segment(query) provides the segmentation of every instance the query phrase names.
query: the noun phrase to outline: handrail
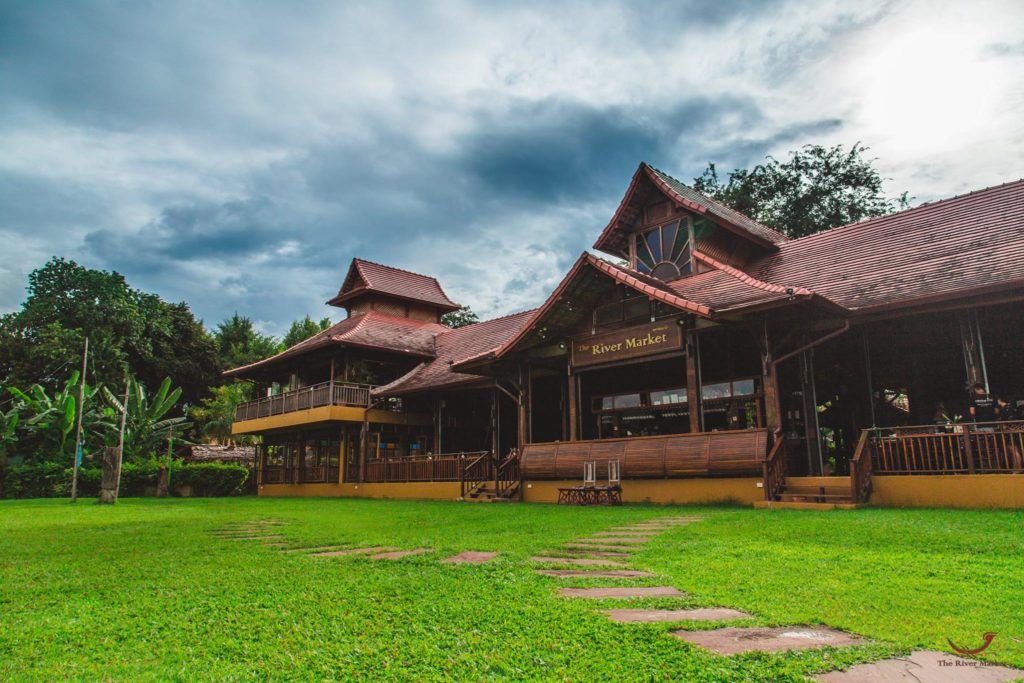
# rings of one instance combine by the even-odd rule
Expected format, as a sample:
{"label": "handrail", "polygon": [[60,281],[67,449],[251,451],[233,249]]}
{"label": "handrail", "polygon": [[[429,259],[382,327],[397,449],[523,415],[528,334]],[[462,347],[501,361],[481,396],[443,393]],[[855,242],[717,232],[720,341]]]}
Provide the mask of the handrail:
{"label": "handrail", "polygon": [[448,454],[413,455],[389,456],[365,460],[364,482],[369,483],[434,482],[448,482],[461,481],[466,453],[450,453]]}
{"label": "handrail", "polygon": [[1024,420],[922,425],[882,428],[873,428],[869,437],[873,462],[872,470],[875,475],[1007,473],[1024,473]]}
{"label": "handrail", "polygon": [[865,457],[865,452],[874,447],[874,443],[869,440],[871,429],[865,429],[861,432],[855,452],[849,463],[850,467],[851,499],[854,503],[866,502],[870,496],[873,459],[871,456]]}
{"label": "handrail", "polygon": [[781,431],[775,432],[775,441],[763,464],[763,483],[765,491],[765,499],[771,501],[780,493],[785,483],[786,467],[785,439]]}
{"label": "handrail", "polygon": [[496,492],[499,497],[506,498],[508,493],[514,491],[520,485],[521,477],[520,458],[517,450],[513,449],[510,453],[509,457],[498,466],[496,474]]}
{"label": "handrail", "polygon": [[462,469],[460,473],[460,497],[464,498],[467,493],[477,488],[489,480],[491,476],[493,465],[493,459],[490,451],[484,451],[476,458]]}
{"label": "handrail", "polygon": [[371,392],[377,385],[361,384],[346,382],[323,382],[298,389],[256,399],[237,405],[235,412],[235,421],[249,420],[330,405],[344,405],[362,407],[370,407]]}

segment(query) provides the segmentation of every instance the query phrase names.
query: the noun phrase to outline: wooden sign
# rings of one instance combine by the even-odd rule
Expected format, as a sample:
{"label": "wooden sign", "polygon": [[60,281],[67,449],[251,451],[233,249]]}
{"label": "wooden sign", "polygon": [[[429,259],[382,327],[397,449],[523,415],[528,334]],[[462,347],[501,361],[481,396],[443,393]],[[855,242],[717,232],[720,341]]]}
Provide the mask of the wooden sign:
{"label": "wooden sign", "polygon": [[573,340],[571,350],[571,361],[573,366],[579,367],[611,362],[674,351],[682,348],[683,331],[676,319],[664,321],[612,331]]}

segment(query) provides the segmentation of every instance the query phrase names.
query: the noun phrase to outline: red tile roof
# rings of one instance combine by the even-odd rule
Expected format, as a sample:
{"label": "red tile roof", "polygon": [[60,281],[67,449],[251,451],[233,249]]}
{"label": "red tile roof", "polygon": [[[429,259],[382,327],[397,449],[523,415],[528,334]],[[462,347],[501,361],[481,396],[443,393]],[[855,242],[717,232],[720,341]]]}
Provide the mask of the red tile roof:
{"label": "red tile roof", "polygon": [[435,358],[421,364],[408,373],[389,384],[375,390],[374,395],[395,395],[411,393],[425,389],[438,389],[480,380],[481,376],[454,372],[453,366],[468,359],[485,354],[499,347],[529,322],[536,310],[529,310],[455,329],[448,329],[437,337]]}
{"label": "red tile roof", "polygon": [[243,375],[250,371],[267,367],[289,358],[331,345],[350,346],[378,349],[402,354],[432,358],[435,352],[435,337],[451,329],[443,325],[387,315],[374,310],[343,320],[327,329],[269,358],[225,372],[225,375]]}
{"label": "red tile roof", "polygon": [[337,296],[326,303],[333,305],[339,305],[362,294],[371,292],[383,294],[411,301],[422,302],[444,310],[457,310],[460,306],[448,298],[436,278],[356,258],[352,262],[343,284]]}
{"label": "red tile roof", "polygon": [[707,216],[716,223],[764,247],[772,248],[787,241],[786,236],[700,193],[671,176],[642,162],[615,214],[592,247],[607,253],[620,254],[615,243],[621,244],[623,228],[620,224],[640,183],[646,181],[651,182],[674,203],[697,214]]}
{"label": "red tile roof", "polygon": [[831,230],[781,244],[779,251],[755,262],[747,269],[755,278],[804,287],[854,312],[970,295],[991,286],[1004,287],[1010,282],[1024,280],[1024,179]]}

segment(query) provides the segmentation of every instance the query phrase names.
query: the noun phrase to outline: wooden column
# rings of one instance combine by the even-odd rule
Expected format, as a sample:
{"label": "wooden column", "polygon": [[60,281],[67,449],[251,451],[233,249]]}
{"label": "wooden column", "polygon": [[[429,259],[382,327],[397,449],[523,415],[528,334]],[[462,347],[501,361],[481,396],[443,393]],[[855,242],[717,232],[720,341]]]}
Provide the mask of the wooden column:
{"label": "wooden column", "polygon": [[569,440],[574,441],[578,440],[578,400],[577,377],[570,368],[567,381],[568,424]]}
{"label": "wooden column", "polygon": [[969,394],[972,384],[979,383],[985,386],[987,392],[989,391],[982,345],[975,311],[963,311],[958,313],[958,318],[963,354],[964,358],[967,389]]}
{"label": "wooden column", "polygon": [[500,450],[500,397],[498,388],[492,388],[491,412],[492,444],[492,454],[495,459],[500,457],[499,448]]}
{"label": "wooden column", "polygon": [[517,406],[518,413],[517,428],[517,448],[520,452],[523,447],[528,441],[528,390],[529,384],[528,377],[529,371],[521,365],[519,369],[519,400]]}
{"label": "wooden column", "polygon": [[701,432],[701,402],[698,372],[698,349],[696,334],[692,331],[688,331],[686,339],[686,377],[687,399],[690,429],[691,433]]}
{"label": "wooden column", "polygon": [[346,459],[347,455],[347,450],[346,429],[344,426],[340,428],[339,445],[339,470],[338,479],[339,483],[346,483],[347,467]]}
{"label": "wooden column", "polygon": [[293,483],[301,483],[301,475],[305,453],[304,451],[305,443],[302,432],[301,430],[297,432],[297,446],[295,452],[295,457],[293,463]]}
{"label": "wooden column", "polygon": [[368,419],[367,421],[368,410],[364,412],[364,418],[360,429],[359,452],[359,483],[365,482],[365,473],[366,459],[368,440]]}
{"label": "wooden column", "polygon": [[805,432],[805,441],[808,463],[808,472],[813,475],[821,475],[821,460],[816,401],[813,360],[813,349],[800,353],[800,371],[802,404]]}
{"label": "wooden column", "polygon": [[762,357],[762,375],[765,412],[765,422],[770,434],[774,435],[782,429],[780,396],[779,392],[777,371],[771,346],[771,340],[767,327],[766,323],[759,343]]}

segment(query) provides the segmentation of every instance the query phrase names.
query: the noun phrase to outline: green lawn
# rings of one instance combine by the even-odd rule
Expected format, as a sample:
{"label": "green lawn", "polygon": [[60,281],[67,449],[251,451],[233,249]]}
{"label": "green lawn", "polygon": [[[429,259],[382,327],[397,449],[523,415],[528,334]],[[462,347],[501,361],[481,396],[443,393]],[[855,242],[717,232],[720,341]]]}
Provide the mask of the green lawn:
{"label": "green lawn", "polygon": [[[800,680],[805,675],[917,648],[949,649],[947,637],[964,646],[977,646],[986,630],[999,634],[984,659],[1024,668],[1024,512],[858,510],[829,513],[769,512],[735,508],[664,508],[636,506],[608,509],[329,499],[126,499],[114,508],[62,501],[0,502],[0,680],[109,679],[130,680],[258,679],[485,680]],[[555,586],[597,583],[593,579],[573,582],[534,575],[525,558],[578,537],[627,522],[680,513],[702,515],[706,521],[665,531],[636,555],[630,564],[661,575],[638,583],[671,584],[691,594],[683,605],[725,605],[757,615],[749,624],[823,623],[871,637],[873,645],[849,649],[723,658],[693,648],[667,635],[672,625],[613,624],[593,610],[602,603],[556,597]],[[253,542],[223,540],[210,532],[227,524],[269,518],[285,521],[280,532],[297,545],[335,542],[433,548],[438,552],[392,562],[282,554]],[[443,565],[437,559],[462,550],[498,550],[500,559],[483,566]],[[657,599],[638,604],[679,604]]]}

